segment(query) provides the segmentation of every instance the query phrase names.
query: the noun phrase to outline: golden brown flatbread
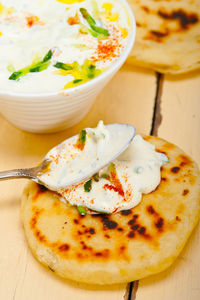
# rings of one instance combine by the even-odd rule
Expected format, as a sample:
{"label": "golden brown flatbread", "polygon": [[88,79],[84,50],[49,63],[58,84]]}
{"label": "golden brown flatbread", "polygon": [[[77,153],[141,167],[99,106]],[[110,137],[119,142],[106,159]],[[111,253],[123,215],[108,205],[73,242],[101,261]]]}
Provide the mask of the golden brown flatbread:
{"label": "golden brown flatbread", "polygon": [[176,74],[191,71],[200,68],[200,0],[180,0],[176,1],[172,0],[128,0],[136,19],[137,30],[136,37],[136,41],[128,61],[136,65],[137,65],[151,68],[162,73],[167,73]]}
{"label": "golden brown flatbread", "polygon": [[77,281],[93,284],[110,284],[135,280],[161,271],[169,267],[181,251],[199,218],[200,204],[200,176],[198,168],[194,161],[176,146],[156,137],[144,137],[150,142],[155,145],[157,150],[166,154],[171,162],[162,167],[160,185],[151,193],[143,196],[141,203],[132,209],[109,215],[105,214],[81,216],[75,208],[60,201],[58,195],[33,182],[28,185],[24,191],[21,210],[22,219],[28,243],[35,257],[52,271],[60,276]]}

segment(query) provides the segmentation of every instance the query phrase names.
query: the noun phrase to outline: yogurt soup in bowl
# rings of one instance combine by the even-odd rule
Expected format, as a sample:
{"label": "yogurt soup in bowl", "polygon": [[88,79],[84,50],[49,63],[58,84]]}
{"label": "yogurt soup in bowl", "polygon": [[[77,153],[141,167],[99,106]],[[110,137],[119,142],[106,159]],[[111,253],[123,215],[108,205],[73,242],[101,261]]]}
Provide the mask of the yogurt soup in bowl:
{"label": "yogurt soup in bowl", "polygon": [[0,105],[1,113],[14,125],[24,130],[34,132],[50,132],[62,130],[75,124],[83,118],[90,108],[95,98],[125,61],[133,45],[135,37],[135,22],[131,10],[125,0],[35,0],[31,1],[23,0],[0,0]]}

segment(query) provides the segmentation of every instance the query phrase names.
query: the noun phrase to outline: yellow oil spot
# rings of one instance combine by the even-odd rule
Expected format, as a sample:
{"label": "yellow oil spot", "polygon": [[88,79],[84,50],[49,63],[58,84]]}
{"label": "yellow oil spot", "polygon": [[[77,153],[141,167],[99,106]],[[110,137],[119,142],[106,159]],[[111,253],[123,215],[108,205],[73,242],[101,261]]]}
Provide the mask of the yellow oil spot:
{"label": "yellow oil spot", "polygon": [[56,0],[59,2],[65,4],[71,4],[83,2],[85,0]]}
{"label": "yellow oil spot", "polygon": [[14,8],[6,8],[5,11],[6,14],[12,14],[14,12]]}
{"label": "yellow oil spot", "polygon": [[12,14],[14,12],[14,8],[10,7],[12,8],[8,8],[4,6],[4,5],[0,3],[0,15],[3,14]]}
{"label": "yellow oil spot", "polygon": [[[102,70],[98,69],[95,68],[95,63],[94,65],[93,61],[86,59],[83,65],[80,65],[76,62],[71,63],[73,64],[67,64],[73,68],[71,70],[67,70],[59,69],[58,71],[54,72],[55,74],[64,76],[69,75],[73,76],[74,78],[73,80],[68,83],[64,86],[64,89],[66,89],[77,86],[84,83],[101,74],[102,72]],[[92,77],[91,74],[91,66],[92,68]]]}
{"label": "yellow oil spot", "polygon": [[127,37],[128,35],[128,30],[125,28],[123,28],[118,25],[123,39]]}
{"label": "yellow oil spot", "polygon": [[104,10],[104,16],[106,20],[106,21],[110,22],[114,22],[118,20],[119,16],[119,14],[117,13],[112,13],[113,5],[114,4],[108,3],[104,3],[102,6],[102,7]]}
{"label": "yellow oil spot", "polygon": [[2,32],[0,32],[0,36],[2,36]]}
{"label": "yellow oil spot", "polygon": [[113,7],[113,4],[109,3],[104,3],[102,6],[102,8],[108,11],[111,11]]}
{"label": "yellow oil spot", "polygon": [[0,2],[0,14],[2,14],[4,9],[4,7]]}

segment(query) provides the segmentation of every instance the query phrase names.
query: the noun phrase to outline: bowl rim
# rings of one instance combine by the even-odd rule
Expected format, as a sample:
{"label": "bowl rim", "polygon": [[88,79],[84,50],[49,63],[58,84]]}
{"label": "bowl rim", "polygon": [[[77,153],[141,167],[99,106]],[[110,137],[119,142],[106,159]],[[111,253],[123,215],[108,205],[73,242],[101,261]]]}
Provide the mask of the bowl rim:
{"label": "bowl rim", "polygon": [[121,3],[122,1],[126,8],[130,18],[130,32],[126,47],[123,50],[119,58],[113,63],[111,65],[109,68],[99,75],[91,80],[80,85],[75,87],[69,88],[65,90],[60,90],[53,92],[28,93],[7,91],[1,91],[0,89],[0,96],[10,96],[18,98],[18,97],[23,98],[36,98],[58,96],[72,96],[76,93],[89,88],[94,84],[94,85],[99,83],[98,82],[109,77],[110,74],[114,73],[118,70],[125,61],[129,54],[134,44],[136,35],[136,23],[134,15],[129,5],[126,0],[119,0]]}

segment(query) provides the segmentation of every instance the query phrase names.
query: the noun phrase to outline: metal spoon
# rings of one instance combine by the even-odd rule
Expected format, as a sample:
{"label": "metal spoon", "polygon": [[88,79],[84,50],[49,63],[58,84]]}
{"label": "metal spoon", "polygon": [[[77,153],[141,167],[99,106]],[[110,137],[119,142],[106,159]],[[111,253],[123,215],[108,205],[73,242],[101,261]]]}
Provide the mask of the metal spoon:
{"label": "metal spoon", "polygon": [[[109,147],[115,142],[115,149],[112,155],[107,155],[106,161],[103,157],[98,158],[98,164],[93,170],[86,174],[79,174],[78,172],[76,178],[72,180],[69,174],[69,181],[68,178],[66,183],[65,181],[65,186],[67,186],[78,183],[90,177],[96,173],[101,169],[107,165],[121,154],[129,145],[133,139],[135,135],[136,130],[132,125],[126,124],[114,123],[116,124],[112,124],[106,125],[106,128],[109,132],[111,139],[106,147]],[[43,162],[37,167],[21,169],[17,169],[0,172],[0,180],[14,179],[19,178],[26,178],[31,179],[43,185],[44,185],[53,190],[56,190],[55,186],[49,186],[39,178],[39,174],[43,173],[44,174],[47,170],[52,160],[45,158]],[[63,142],[57,146],[51,149],[48,153],[57,147],[70,140],[68,139]],[[78,139],[78,135],[71,138],[77,137]],[[59,186],[60,189],[63,186]],[[91,165],[93,162],[91,160]],[[117,138],[117,144],[116,142]]]}

